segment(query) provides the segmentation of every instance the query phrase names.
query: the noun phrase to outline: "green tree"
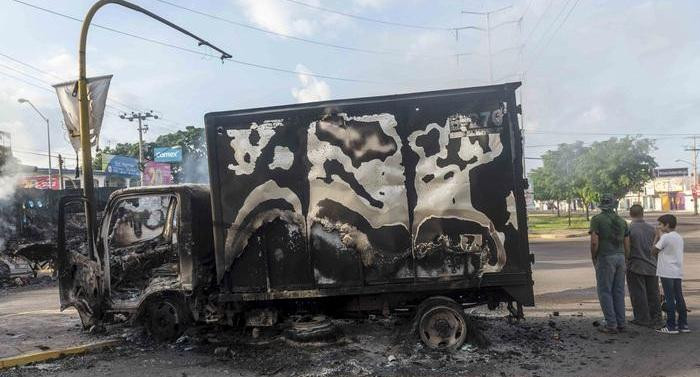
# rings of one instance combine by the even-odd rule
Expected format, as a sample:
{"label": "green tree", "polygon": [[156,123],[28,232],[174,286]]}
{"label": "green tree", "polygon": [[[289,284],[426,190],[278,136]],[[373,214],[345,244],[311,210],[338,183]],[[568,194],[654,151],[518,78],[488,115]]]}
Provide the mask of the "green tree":
{"label": "green tree", "polygon": [[579,141],[571,144],[560,144],[556,150],[552,150],[545,152],[542,156],[543,166],[532,171],[530,175],[533,182],[533,187],[535,199],[540,200],[553,201],[557,202],[557,214],[560,215],[559,206],[559,202],[566,200],[571,208],[572,200],[576,199],[576,188],[580,181],[576,175],[580,157],[587,151],[582,142]]}
{"label": "green tree", "polygon": [[646,183],[653,177],[653,169],[658,166],[651,154],[655,148],[653,140],[633,137],[626,137],[620,139],[616,138],[594,143],[590,146],[579,166],[581,176],[595,194],[610,193],[618,199],[622,198],[629,192],[641,191]]}
{"label": "green tree", "polygon": [[[144,142],[144,159],[147,161],[152,161],[155,147],[170,147],[181,146],[183,153],[183,164],[172,164],[171,169],[176,182],[181,182],[185,178],[194,178],[193,181],[202,181],[207,170],[200,168],[206,165],[207,157],[204,129],[192,126],[188,126],[183,130],[179,130],[175,132],[158,136],[154,142]],[[93,163],[94,169],[102,170],[102,158],[103,154],[121,155],[136,158],[138,158],[139,150],[138,143],[119,143],[114,147],[106,147],[96,153]]]}

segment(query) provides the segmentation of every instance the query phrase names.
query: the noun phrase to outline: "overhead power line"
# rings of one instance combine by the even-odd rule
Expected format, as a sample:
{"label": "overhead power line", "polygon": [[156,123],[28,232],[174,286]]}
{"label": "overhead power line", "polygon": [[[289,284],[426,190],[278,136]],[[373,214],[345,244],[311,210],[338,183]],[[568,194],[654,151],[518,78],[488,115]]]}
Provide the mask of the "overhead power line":
{"label": "overhead power line", "polygon": [[[225,61],[241,65],[279,72],[288,73],[296,75],[302,75],[339,81],[360,83],[373,84],[377,84],[382,82],[369,80],[350,78],[338,76],[313,73],[265,65],[237,59],[230,58]],[[153,39],[126,32],[113,28],[93,23],[91,25],[97,28],[155,44],[202,56],[219,59],[219,56],[192,49]],[[75,17],[19,0],[12,0],[16,3],[20,4],[51,14],[82,23],[82,19]]]}
{"label": "overhead power line", "polygon": [[[325,42],[313,39],[300,37],[285,33],[278,32],[265,28],[233,20],[174,3],[166,0],[153,0],[181,10],[186,11],[236,26],[284,38],[325,47],[349,51],[354,52],[358,52],[381,55],[396,55],[410,57],[423,57],[433,59],[437,59],[445,57],[470,55],[475,53],[468,52],[443,54],[445,56],[440,56],[435,54],[427,55],[411,54],[398,50],[394,50],[386,49],[386,50],[357,47]],[[459,29],[475,28],[479,28],[467,26]]]}
{"label": "overhead power line", "polygon": [[339,15],[346,17],[368,22],[400,27],[407,28],[427,30],[453,31],[457,28],[451,27],[444,27],[424,25],[413,24],[389,21],[382,20],[358,15],[346,12],[318,6],[296,0],[285,0],[285,1],[305,7],[316,10]]}
{"label": "overhead power line", "polygon": [[[36,84],[32,82],[23,79],[12,74],[8,74],[7,72],[0,71],[0,75],[2,75],[38,89],[54,94],[55,92],[50,83],[42,81],[46,86]],[[179,128],[174,128],[159,124],[154,125],[169,131],[176,131],[181,129]],[[118,117],[119,114],[105,109],[105,114],[113,116]],[[116,107],[107,104],[106,107],[119,111],[122,111]],[[168,120],[169,123],[176,123],[178,122]],[[17,72],[21,73],[27,76],[27,74],[20,71]]]}
{"label": "overhead power line", "polygon": [[[530,62],[534,62],[536,58],[540,56],[542,52],[546,49],[551,42],[554,37],[561,28],[566,22],[571,14],[578,4],[579,0],[575,0],[570,8],[568,8],[569,4],[570,4],[572,0],[567,1],[550,26],[542,35],[535,48],[533,51],[533,55],[530,60]],[[556,25],[559,20],[564,13],[565,11],[566,14],[560,23]],[[546,40],[548,32],[550,37]],[[543,41],[543,45],[539,43]],[[549,32],[550,30],[554,30],[550,33]],[[569,12],[566,12],[567,8]]]}
{"label": "overhead power line", "polygon": [[553,3],[554,0],[550,0],[549,2],[543,11],[540,15],[535,23],[534,27],[531,29],[527,36],[522,42],[526,44],[530,39],[538,28],[544,18],[545,15],[548,11]]}
{"label": "overhead power line", "polygon": [[[0,56],[1,56],[13,62],[33,70],[46,76],[50,76],[59,81],[68,81],[68,80],[50,72],[43,70],[42,69],[6,54],[0,52]],[[115,106],[107,105],[107,107],[111,107],[119,111],[123,111],[126,109],[130,111],[136,111],[141,110],[136,107],[122,102],[110,96],[107,101],[120,105],[124,109],[119,109]],[[52,83],[33,75],[27,73],[12,67],[0,64],[0,67],[4,67],[11,70],[41,82],[52,87]],[[184,125],[174,121],[168,121],[171,123],[182,126]],[[42,87],[41,90],[48,90]],[[54,91],[49,89],[49,91]]]}

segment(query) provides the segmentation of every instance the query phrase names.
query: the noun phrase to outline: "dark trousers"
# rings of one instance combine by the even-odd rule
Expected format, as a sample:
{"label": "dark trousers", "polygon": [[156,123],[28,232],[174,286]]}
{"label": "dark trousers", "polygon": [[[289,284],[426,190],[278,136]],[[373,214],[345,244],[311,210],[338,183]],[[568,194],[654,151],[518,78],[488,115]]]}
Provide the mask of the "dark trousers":
{"label": "dark trousers", "polygon": [[638,322],[645,325],[650,325],[659,321],[661,317],[661,306],[659,294],[659,284],[658,277],[651,275],[646,275],[638,274],[628,270],[627,275],[628,289],[633,310],[634,319]]}
{"label": "dark trousers", "polygon": [[[672,330],[679,328],[687,328],[687,309],[682,290],[682,279],[663,278],[662,276],[661,282],[664,292],[667,317],[667,327]],[[676,327],[676,312],[678,312],[678,327]]]}

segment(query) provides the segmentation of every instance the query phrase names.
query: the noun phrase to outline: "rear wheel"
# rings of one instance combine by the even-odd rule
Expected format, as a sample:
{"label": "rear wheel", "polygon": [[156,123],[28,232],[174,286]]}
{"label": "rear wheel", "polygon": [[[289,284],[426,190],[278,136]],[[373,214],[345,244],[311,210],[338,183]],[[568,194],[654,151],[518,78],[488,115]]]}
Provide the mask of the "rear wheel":
{"label": "rear wheel", "polygon": [[426,346],[432,349],[451,350],[457,349],[462,346],[468,337],[469,325],[468,319],[462,307],[452,299],[445,297],[434,297],[426,300],[419,306],[419,310],[416,318],[418,327],[417,330],[421,340]]}
{"label": "rear wheel", "polygon": [[157,340],[162,341],[171,341],[175,340],[181,336],[191,321],[189,311],[182,300],[174,298],[165,298],[163,299],[155,300],[148,305],[148,310],[147,327],[152,336]]}

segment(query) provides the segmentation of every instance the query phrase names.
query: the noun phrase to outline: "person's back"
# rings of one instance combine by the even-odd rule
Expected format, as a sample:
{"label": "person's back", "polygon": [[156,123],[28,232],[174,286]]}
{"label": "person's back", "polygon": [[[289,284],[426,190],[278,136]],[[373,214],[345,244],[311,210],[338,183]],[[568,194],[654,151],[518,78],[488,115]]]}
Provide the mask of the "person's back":
{"label": "person's back", "polygon": [[613,211],[617,206],[617,202],[612,195],[603,194],[599,203],[602,212],[592,218],[590,223],[591,247],[591,255],[596,273],[596,282],[599,299],[605,319],[606,325],[599,327],[599,331],[612,334],[625,329],[625,258],[629,250],[629,236],[627,222]]}
{"label": "person's back", "polygon": [[616,213],[611,209],[604,209],[601,213],[594,216],[591,220],[590,224],[591,230],[595,231],[598,235],[599,240],[599,244],[597,256],[604,256],[616,254],[624,254],[624,246],[623,242],[628,230],[626,222]]}
{"label": "person's back", "polygon": [[642,205],[636,204],[630,207],[629,214],[632,220],[630,226],[630,250],[627,262],[627,280],[630,299],[633,309],[634,318],[631,323],[647,327],[656,327],[661,320],[661,308],[659,294],[659,283],[656,273],[657,263],[656,258],[652,253],[652,246],[656,235],[655,228],[644,221],[644,211]]}
{"label": "person's back", "polygon": [[633,219],[629,227],[630,239],[630,254],[628,267],[629,271],[644,275],[650,275],[655,276],[657,262],[651,251],[655,235],[655,228],[651,225],[647,223],[642,219],[638,220]]}

